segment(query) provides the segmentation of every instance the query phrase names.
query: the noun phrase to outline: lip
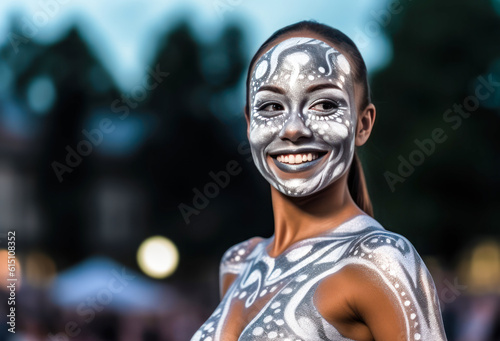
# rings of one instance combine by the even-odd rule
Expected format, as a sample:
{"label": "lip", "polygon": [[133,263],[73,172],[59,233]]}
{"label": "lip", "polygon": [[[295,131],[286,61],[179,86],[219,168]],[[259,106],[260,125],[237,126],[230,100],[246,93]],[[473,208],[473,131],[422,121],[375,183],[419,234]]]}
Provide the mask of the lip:
{"label": "lip", "polygon": [[[294,173],[306,171],[316,166],[328,153],[325,151],[307,149],[303,149],[294,153],[289,150],[285,150],[287,151],[282,153],[280,152],[276,154],[272,153],[275,155],[269,154],[277,168],[284,172],[290,173]],[[286,154],[295,154],[308,153],[311,152],[318,153],[318,158],[314,160],[308,162],[297,164],[291,164],[283,163],[277,160],[277,155]]]}

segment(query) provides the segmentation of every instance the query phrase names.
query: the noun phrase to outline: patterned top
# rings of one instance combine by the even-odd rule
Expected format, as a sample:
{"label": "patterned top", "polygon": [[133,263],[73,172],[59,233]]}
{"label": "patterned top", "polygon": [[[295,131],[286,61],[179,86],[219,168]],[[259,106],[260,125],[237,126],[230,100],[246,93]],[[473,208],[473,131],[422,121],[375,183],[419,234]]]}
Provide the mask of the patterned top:
{"label": "patterned top", "polygon": [[397,299],[404,316],[408,340],[446,340],[442,325],[438,301],[433,281],[423,262],[410,242],[400,235],[386,230],[374,219],[365,215],[359,215],[331,230],[316,237],[302,240],[294,244],[276,258],[269,256],[266,247],[272,242],[272,237],[267,239],[253,238],[230,248],[222,257],[220,276],[231,272],[238,275],[226,293],[216,310],[194,335],[190,341],[216,341],[223,340],[223,326],[228,314],[231,302],[236,299],[244,301],[246,308],[250,307],[258,297],[273,293],[271,298],[243,330],[237,341],[262,340],[302,340],[306,341],[333,340],[337,341],[352,340],[342,336],[335,328],[320,315],[313,302],[314,293],[321,280],[350,264],[360,265],[375,271],[380,277],[381,283],[392,291]]}

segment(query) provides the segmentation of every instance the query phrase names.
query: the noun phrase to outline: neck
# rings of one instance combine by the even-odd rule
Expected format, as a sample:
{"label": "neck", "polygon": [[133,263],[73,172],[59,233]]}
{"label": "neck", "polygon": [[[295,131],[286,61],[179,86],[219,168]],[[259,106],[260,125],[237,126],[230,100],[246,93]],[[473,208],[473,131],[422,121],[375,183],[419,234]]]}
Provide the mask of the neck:
{"label": "neck", "polygon": [[343,222],[353,217],[361,214],[365,214],[354,202],[349,192],[347,185],[347,173],[345,175],[326,188],[318,192],[306,197],[290,197],[283,194],[271,186],[275,228],[274,239],[269,247],[268,254],[276,256],[280,254],[295,242],[320,234],[337,226]]}

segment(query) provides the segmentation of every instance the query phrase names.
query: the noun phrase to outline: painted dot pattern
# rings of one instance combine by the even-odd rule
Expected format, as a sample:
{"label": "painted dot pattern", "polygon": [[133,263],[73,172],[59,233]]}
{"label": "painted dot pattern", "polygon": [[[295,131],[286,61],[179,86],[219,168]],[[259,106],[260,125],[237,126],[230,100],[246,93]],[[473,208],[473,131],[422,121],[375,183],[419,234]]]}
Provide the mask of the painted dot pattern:
{"label": "painted dot pattern", "polygon": [[[230,288],[213,314],[193,336],[191,341],[223,341],[223,327],[232,303],[238,301],[246,304],[248,298],[262,296],[259,304],[262,308],[243,329],[237,341],[264,340],[328,340],[351,341],[344,337],[319,314],[313,303],[314,288],[318,285],[325,274],[334,274],[347,264],[356,264],[367,267],[376,272],[382,283],[398,295],[408,326],[409,335],[406,340],[445,340],[444,334],[439,336],[440,327],[429,312],[425,313],[425,309],[436,302],[435,291],[419,288],[430,280],[421,276],[424,265],[408,241],[397,234],[387,231],[373,219],[367,216],[359,216],[342,224],[330,233],[317,238],[306,239],[294,244],[280,256],[272,258],[265,251],[272,238],[262,240],[257,243],[244,242],[228,250],[225,254],[221,263],[221,272],[230,272],[237,269],[239,276]],[[239,267],[234,264],[236,255],[242,256]],[[421,261],[412,264],[408,259],[415,259]],[[429,292],[435,295],[427,296]]]}
{"label": "painted dot pattern", "polygon": [[[354,96],[354,86],[348,61],[339,51],[322,41],[316,39],[295,37],[286,40],[273,47],[260,58],[254,69],[250,82],[250,143],[255,164],[268,182],[284,194],[291,196],[304,196],[324,188],[344,173],[349,168],[338,164],[350,164],[354,151],[354,143],[355,111],[350,109],[355,107]],[[332,151],[328,155],[328,160],[323,170],[319,169],[311,178],[296,181],[279,178],[269,167],[264,149],[267,144],[294,129],[301,124],[311,137],[311,144],[324,146],[324,142],[331,146]],[[279,110],[275,97],[269,97],[270,91],[259,91],[265,86],[279,86],[286,89],[287,103],[303,102],[296,92],[320,81],[335,84],[338,91],[343,94],[340,100],[331,101],[327,95],[329,103],[335,103],[335,109],[319,110],[323,104],[311,102],[300,108],[284,105]]]}

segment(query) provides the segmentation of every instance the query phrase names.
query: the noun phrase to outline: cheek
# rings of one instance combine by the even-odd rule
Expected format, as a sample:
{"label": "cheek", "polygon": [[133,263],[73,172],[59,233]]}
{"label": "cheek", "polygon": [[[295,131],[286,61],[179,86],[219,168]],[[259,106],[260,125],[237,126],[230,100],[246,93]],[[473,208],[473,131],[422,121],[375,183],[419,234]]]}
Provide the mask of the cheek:
{"label": "cheek", "polygon": [[277,129],[276,129],[275,125],[271,124],[260,124],[256,124],[250,127],[249,142],[255,148],[263,148],[273,140],[276,134]]}
{"label": "cheek", "polygon": [[273,117],[263,117],[256,113],[252,113],[250,125],[250,143],[259,146],[265,145],[269,143],[276,138],[283,126],[283,119],[281,116]]}
{"label": "cheek", "polygon": [[321,121],[319,122],[312,122],[309,127],[317,137],[321,139],[330,144],[336,144],[343,143],[348,140],[351,134],[351,130],[346,124],[333,121]]}

